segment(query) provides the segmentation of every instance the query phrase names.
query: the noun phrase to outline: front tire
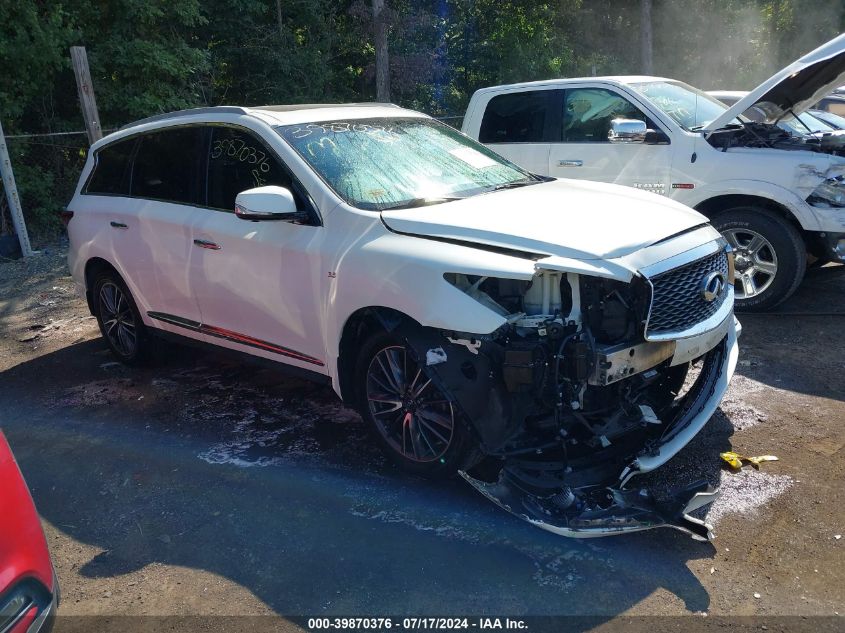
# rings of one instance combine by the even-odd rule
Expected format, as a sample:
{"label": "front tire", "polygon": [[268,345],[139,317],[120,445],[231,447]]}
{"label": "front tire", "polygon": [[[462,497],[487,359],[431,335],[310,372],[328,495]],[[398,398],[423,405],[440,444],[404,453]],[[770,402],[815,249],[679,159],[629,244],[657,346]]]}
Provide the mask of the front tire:
{"label": "front tire", "polygon": [[110,271],[104,271],[94,280],[93,295],[96,318],[102,335],[114,356],[121,362],[131,365],[140,363],[148,358],[150,349],[149,336],[136,305],[126,285],[117,273]]}
{"label": "front tire", "polygon": [[737,311],[760,312],[770,310],[791,296],[798,287],[804,276],[807,264],[806,247],[797,229],[785,219],[770,210],[754,207],[736,207],[725,211],[714,218],[712,224],[726,238],[734,251],[736,272],[735,291]]}
{"label": "front tire", "polygon": [[362,347],[355,370],[356,395],[361,415],[370,425],[382,450],[390,460],[405,472],[429,478],[443,478],[453,475],[460,469],[469,467],[477,454],[476,443],[455,405],[435,385],[418,362],[414,353],[405,343],[385,332],[379,332],[370,337]]}

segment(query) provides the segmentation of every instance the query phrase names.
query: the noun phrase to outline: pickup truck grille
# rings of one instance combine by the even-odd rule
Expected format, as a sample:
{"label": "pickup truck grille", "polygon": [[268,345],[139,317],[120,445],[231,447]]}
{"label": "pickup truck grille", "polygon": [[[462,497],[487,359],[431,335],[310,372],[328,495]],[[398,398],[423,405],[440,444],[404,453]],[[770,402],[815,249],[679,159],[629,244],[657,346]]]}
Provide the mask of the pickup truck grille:
{"label": "pickup truck grille", "polygon": [[650,282],[653,288],[651,309],[645,336],[684,331],[707,319],[717,312],[730,293],[726,282],[720,294],[712,301],[705,300],[703,290],[704,281],[712,272],[721,272],[725,281],[728,276],[728,260],[726,254],[722,249],[715,253],[650,278]]}

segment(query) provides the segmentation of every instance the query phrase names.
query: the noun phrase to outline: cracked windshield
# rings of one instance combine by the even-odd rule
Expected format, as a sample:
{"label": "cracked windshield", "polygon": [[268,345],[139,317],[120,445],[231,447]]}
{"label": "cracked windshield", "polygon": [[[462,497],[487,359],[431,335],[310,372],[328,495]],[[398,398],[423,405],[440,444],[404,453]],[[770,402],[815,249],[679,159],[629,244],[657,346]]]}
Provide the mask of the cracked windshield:
{"label": "cracked windshield", "polygon": [[528,184],[540,181],[490,150],[469,140],[443,124],[423,119],[396,119],[392,118],[326,122],[284,126],[278,131],[331,187],[335,192],[352,206],[370,210],[383,210],[419,206],[472,196],[482,192],[520,183]]}

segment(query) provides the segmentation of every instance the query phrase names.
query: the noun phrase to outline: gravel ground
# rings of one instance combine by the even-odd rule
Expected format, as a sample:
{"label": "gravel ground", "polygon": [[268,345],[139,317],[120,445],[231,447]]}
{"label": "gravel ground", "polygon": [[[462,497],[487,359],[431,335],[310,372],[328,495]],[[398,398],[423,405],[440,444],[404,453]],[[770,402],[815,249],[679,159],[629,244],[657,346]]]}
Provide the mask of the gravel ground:
{"label": "gravel ground", "polygon": [[[545,534],[492,506],[459,480],[436,484],[401,476],[378,454],[360,418],[342,407],[329,389],[186,348],[167,347],[152,366],[132,370],[112,361],[67,273],[62,246],[27,261],[0,262],[0,421],[18,459],[42,516],[63,592],[62,615],[285,615],[494,614],[598,616],[580,628],[600,627],[619,615],[804,616],[845,614],[845,539],[845,486],[845,370],[843,316],[796,316],[792,313],[845,312],[845,268],[832,266],[810,271],[799,293],[774,315],[744,315],[739,368],[723,405],[702,433],[665,468],[649,477],[652,487],[666,489],[703,478],[721,486],[722,496],[706,513],[719,538],[703,545],[669,529],[583,542]],[[775,454],[780,460],[733,472],[723,467],[717,454],[728,449],[747,455]],[[76,630],[67,618],[56,630]]]}

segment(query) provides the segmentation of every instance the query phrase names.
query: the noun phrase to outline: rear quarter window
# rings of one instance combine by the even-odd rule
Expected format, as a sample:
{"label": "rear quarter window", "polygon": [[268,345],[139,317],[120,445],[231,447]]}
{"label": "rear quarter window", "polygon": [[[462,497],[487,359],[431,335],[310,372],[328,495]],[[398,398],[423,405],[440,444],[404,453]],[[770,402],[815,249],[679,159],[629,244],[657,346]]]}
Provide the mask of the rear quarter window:
{"label": "rear quarter window", "polygon": [[131,138],[109,144],[96,152],[95,157],[95,165],[84,191],[85,194],[129,195],[130,167],[131,156],[137,139]]}
{"label": "rear quarter window", "polygon": [[559,91],[551,90],[535,90],[497,95],[488,102],[482,121],[479,133],[479,141],[483,143],[510,143],[553,142],[552,134],[548,122],[553,100]]}

